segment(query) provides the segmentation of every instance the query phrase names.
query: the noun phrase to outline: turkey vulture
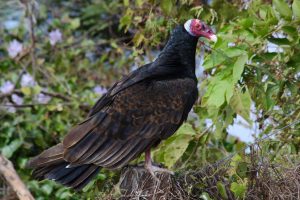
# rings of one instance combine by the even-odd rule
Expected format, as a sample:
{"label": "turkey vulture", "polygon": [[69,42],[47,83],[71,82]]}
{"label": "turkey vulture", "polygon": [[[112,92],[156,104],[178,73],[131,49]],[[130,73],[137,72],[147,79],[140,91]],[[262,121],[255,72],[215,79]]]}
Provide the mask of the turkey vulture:
{"label": "turkey vulture", "polygon": [[77,190],[81,189],[98,173],[101,168],[113,169],[122,168],[145,151],[145,167],[153,176],[155,171],[165,171],[163,169],[153,166],[150,154],[151,147],[155,147],[163,140],[171,136],[187,118],[188,114],[196,100],[198,95],[197,84],[195,73],[195,54],[198,37],[205,37],[213,41],[217,39],[210,27],[197,19],[190,19],[183,25],[177,26],[173,31],[168,42],[156,60],[143,66],[132,72],[116,83],[98,100],[89,113],[87,118],[68,133],[62,142],[46,150],[28,162],[28,166],[33,169],[33,175],[37,180],[51,179]]}

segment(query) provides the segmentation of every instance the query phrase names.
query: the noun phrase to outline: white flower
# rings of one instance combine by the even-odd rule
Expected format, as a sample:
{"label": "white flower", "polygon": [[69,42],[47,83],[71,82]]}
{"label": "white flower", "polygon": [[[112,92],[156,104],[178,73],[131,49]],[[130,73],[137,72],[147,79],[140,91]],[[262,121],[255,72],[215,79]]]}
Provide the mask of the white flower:
{"label": "white flower", "polygon": [[24,87],[32,87],[36,85],[36,83],[32,76],[29,74],[27,73],[23,75],[21,79],[21,86]]}
{"label": "white flower", "polygon": [[7,49],[9,56],[9,57],[14,58],[21,52],[22,52],[23,46],[21,43],[16,40],[13,40],[13,41],[9,43],[9,45]]}
{"label": "white flower", "polygon": [[37,98],[35,98],[37,102],[43,104],[47,104],[51,99],[51,97],[42,93],[40,93],[35,97]]}
{"label": "white flower", "polygon": [[14,84],[12,82],[8,81],[4,82],[4,83],[0,88],[1,93],[6,94],[8,94],[12,92],[14,88]]}
{"label": "white flower", "polygon": [[95,93],[99,95],[102,95],[106,93],[107,91],[107,89],[103,87],[98,85],[99,86],[95,86],[93,90],[94,92]]}
{"label": "white flower", "polygon": [[49,33],[49,37],[50,43],[53,47],[57,42],[61,42],[62,40],[62,34],[59,29],[57,29],[52,31]]}
{"label": "white flower", "polygon": [[228,47],[233,47],[237,45],[233,42],[229,42],[231,43],[228,43]]}
{"label": "white flower", "polygon": [[23,103],[23,98],[15,94],[13,94],[12,97],[12,101],[17,105],[22,105]]}

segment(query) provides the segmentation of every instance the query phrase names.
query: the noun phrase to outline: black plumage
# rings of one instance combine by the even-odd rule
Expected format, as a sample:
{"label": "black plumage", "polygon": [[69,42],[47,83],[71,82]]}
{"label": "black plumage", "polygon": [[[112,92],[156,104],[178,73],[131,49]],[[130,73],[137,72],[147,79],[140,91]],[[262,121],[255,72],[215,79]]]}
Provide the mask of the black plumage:
{"label": "black plumage", "polygon": [[38,179],[53,179],[62,184],[79,190],[85,186],[97,173],[103,167],[110,169],[116,169],[124,166],[144,152],[157,145],[163,140],[171,136],[187,118],[187,116],[198,96],[197,85],[197,80],[195,74],[195,54],[198,37],[193,36],[187,32],[183,26],[178,26],[173,32],[168,42],[156,60],[137,69],[112,86],[97,102],[89,113],[87,119],[72,129],[64,139],[63,142],[45,151],[29,161],[28,166],[34,169],[33,176]]}

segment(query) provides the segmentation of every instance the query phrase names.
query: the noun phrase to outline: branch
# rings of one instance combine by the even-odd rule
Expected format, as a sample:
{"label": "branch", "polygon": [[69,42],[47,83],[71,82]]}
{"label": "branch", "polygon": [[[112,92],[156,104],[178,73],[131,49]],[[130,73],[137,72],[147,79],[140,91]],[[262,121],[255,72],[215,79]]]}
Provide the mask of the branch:
{"label": "branch", "polygon": [[45,95],[51,96],[52,97],[61,99],[65,101],[69,101],[73,100],[69,97],[59,93],[54,93],[43,91],[40,92],[43,93]]}
{"label": "branch", "polygon": [[12,163],[2,155],[0,153],[0,172],[3,176],[7,182],[12,188],[15,192],[20,200],[34,200],[34,198],[24,184],[16,172],[14,168]]}

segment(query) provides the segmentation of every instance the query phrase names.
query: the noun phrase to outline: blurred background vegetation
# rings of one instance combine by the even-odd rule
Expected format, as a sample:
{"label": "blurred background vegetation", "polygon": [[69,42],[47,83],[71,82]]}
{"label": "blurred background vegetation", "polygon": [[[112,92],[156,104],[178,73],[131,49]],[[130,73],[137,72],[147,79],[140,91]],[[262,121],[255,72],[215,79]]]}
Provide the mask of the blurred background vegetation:
{"label": "blurred background vegetation", "polygon": [[[19,175],[37,199],[104,199],[118,196],[117,185],[120,171],[102,171],[80,194],[50,181],[38,182],[32,179],[25,165],[29,158],[35,156],[43,150],[59,142],[72,126],[84,119],[89,109],[102,94],[116,81],[139,66],[155,59],[165,43],[172,28],[191,18],[198,18],[211,25],[218,35],[218,41],[215,45],[201,39],[196,58],[200,97],[189,117],[188,122],[173,136],[159,146],[154,152],[155,160],[176,171],[195,170],[228,157],[231,159],[230,168],[224,175],[226,182],[218,182],[216,187],[223,199],[227,198],[224,188],[228,187],[237,199],[249,198],[254,191],[259,199],[267,199],[262,192],[255,190],[255,185],[259,184],[260,166],[275,167],[279,174],[288,169],[296,169],[299,163],[300,125],[300,45],[299,41],[300,19],[300,0],[162,0],[87,0],[52,0],[10,0],[0,2],[0,149],[2,154],[12,161]],[[207,191],[203,190],[198,199],[211,199],[215,198]],[[251,134],[251,142],[240,140],[247,129]],[[250,174],[249,169],[255,164],[257,172]],[[273,173],[268,170],[270,180],[277,180]],[[234,128],[237,123],[244,128]],[[253,161],[253,154],[257,155]]]}

